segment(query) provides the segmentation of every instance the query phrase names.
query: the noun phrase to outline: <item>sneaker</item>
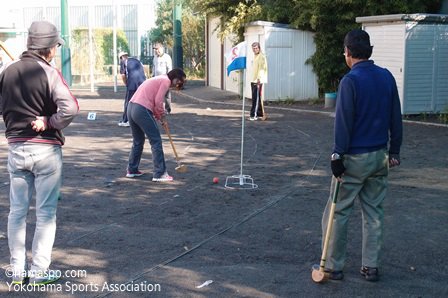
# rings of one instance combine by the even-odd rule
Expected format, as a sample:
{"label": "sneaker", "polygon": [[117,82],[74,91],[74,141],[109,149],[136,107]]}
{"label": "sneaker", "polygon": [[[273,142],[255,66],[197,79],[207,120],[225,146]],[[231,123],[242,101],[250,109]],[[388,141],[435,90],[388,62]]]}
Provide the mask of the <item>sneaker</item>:
{"label": "sneaker", "polygon": [[138,171],[134,173],[128,172],[127,171],[126,177],[129,178],[139,177],[143,175],[143,173],[139,171]]}
{"label": "sneaker", "polygon": [[57,274],[55,273],[60,271],[46,270],[48,271],[36,273],[32,276],[30,277],[29,284],[36,286],[48,284],[56,281],[60,279],[61,278],[61,274]]}
{"label": "sneaker", "polygon": [[330,269],[326,269],[323,271],[329,274],[329,279],[334,280],[342,280],[344,276],[342,271],[335,271]]}
{"label": "sneaker", "polygon": [[13,272],[12,279],[12,284],[24,284],[28,275],[28,263],[26,260],[25,264],[24,269],[23,271]]}
{"label": "sneaker", "polygon": [[255,121],[259,118],[255,117],[250,117],[249,120],[251,121]]}
{"label": "sneaker", "polygon": [[378,268],[374,267],[370,267],[362,266],[360,270],[360,273],[364,276],[367,281],[376,282],[379,280],[379,275]]}
{"label": "sneaker", "polygon": [[162,175],[163,176],[156,178],[157,177],[153,177],[152,181],[172,181],[173,179],[173,177],[168,175],[169,174],[166,174]]}
{"label": "sneaker", "polygon": [[20,284],[25,284],[26,280],[26,276],[20,276],[22,275],[18,276],[16,275],[12,277],[12,284],[17,284],[22,285]]}
{"label": "sneaker", "polygon": [[130,126],[129,122],[126,122],[120,121],[118,125],[122,127],[129,127]]}

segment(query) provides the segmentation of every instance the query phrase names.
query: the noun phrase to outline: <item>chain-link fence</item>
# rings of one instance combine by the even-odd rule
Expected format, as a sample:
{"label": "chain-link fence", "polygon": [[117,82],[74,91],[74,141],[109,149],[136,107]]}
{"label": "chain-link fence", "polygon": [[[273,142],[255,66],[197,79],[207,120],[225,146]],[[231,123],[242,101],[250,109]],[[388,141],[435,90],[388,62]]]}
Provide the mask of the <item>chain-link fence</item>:
{"label": "chain-link fence", "polygon": [[[124,1],[116,6],[115,14],[113,5],[70,5],[69,10],[69,42],[71,53],[71,62],[72,84],[77,85],[90,85],[91,69],[89,26],[93,29],[93,36],[92,41],[94,82],[113,82],[113,69],[114,55],[113,36],[114,14],[117,20],[117,52],[126,51],[133,57],[140,59],[144,65],[146,73],[149,77],[149,66],[152,62],[151,55],[151,45],[139,37],[139,15],[139,5],[132,1]],[[47,20],[55,24],[59,31],[61,30],[61,12],[60,7],[46,6],[39,6],[25,7],[18,13],[23,20],[24,27],[28,26],[34,21]],[[149,8],[148,15],[144,15],[151,23],[154,17],[152,11],[154,7],[150,2],[141,7]],[[61,51],[59,48],[52,64],[61,70]],[[24,41],[23,50],[26,50],[26,42],[27,34],[23,33]],[[118,59],[117,73],[119,74],[119,61]],[[3,54],[0,59],[6,60]]]}

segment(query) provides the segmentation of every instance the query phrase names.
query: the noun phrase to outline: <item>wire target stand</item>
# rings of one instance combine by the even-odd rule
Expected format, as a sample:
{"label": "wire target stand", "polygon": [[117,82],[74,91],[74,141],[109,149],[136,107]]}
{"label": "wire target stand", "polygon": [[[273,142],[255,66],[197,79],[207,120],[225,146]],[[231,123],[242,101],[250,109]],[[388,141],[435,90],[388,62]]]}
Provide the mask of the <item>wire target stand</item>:
{"label": "wire target stand", "polygon": [[254,179],[249,175],[243,175],[243,167],[244,145],[244,139],[245,117],[245,79],[246,71],[244,68],[243,73],[243,94],[242,117],[242,124],[241,147],[241,155],[240,174],[229,176],[226,179],[225,187],[231,189],[254,189],[258,188],[258,185],[254,183]]}

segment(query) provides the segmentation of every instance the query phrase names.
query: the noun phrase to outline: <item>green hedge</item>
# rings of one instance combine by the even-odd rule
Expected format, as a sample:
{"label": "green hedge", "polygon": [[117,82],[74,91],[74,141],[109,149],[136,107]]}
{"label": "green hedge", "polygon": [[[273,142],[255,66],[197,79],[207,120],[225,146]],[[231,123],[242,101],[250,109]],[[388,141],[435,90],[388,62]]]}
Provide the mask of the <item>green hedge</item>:
{"label": "green hedge", "polygon": [[316,52],[308,61],[317,75],[320,94],[327,92],[336,92],[340,80],[349,70],[342,54],[344,36],[349,30],[361,28],[361,24],[355,22],[356,17],[365,16],[414,13],[436,13],[441,9],[442,0],[391,0],[387,1],[377,0],[269,0],[264,7],[264,16],[269,21],[291,24],[295,28],[300,28],[315,31]]}
{"label": "green hedge", "polygon": [[[95,66],[95,73],[108,73],[108,69],[104,66],[113,65],[113,28],[97,28],[93,30],[93,47]],[[71,46],[72,50],[72,72],[74,75],[83,74],[88,74],[90,70],[90,57],[89,36],[89,32],[88,28],[79,27],[72,31],[72,42]],[[129,45],[123,30],[119,29],[117,31],[117,51],[116,56],[121,51],[129,52]]]}
{"label": "green hedge", "polygon": [[442,0],[194,0],[195,6],[203,12],[221,18],[222,24],[219,28],[221,35],[238,34],[239,40],[244,40],[243,34],[246,23],[256,19],[287,24],[291,24],[291,28],[296,28],[314,31],[315,35],[316,53],[307,61],[313,65],[313,70],[317,74],[320,93],[336,91],[340,80],[349,70],[342,54],[344,36],[349,30],[361,28],[361,24],[356,24],[355,17],[392,14],[419,13],[437,13],[441,8]]}

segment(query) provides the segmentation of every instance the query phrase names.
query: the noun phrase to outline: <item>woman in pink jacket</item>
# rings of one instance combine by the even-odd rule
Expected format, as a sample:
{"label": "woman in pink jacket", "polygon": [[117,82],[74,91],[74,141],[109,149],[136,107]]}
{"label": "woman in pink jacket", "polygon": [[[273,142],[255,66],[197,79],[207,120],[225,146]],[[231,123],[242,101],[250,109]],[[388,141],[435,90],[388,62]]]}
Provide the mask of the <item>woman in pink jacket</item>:
{"label": "woman in pink jacket", "polygon": [[168,175],[166,168],[161,137],[156,120],[160,121],[163,126],[166,122],[166,110],[170,107],[164,107],[164,101],[165,95],[170,87],[180,90],[184,85],[186,81],[186,75],[182,69],[173,69],[168,74],[154,77],[141,84],[133,96],[129,103],[127,114],[132,133],[133,143],[129,158],[129,162],[126,177],[131,178],[143,175],[138,169],[145,142],[145,134],[148,138],[151,146],[153,161],[153,181],[172,181],[173,177]]}

